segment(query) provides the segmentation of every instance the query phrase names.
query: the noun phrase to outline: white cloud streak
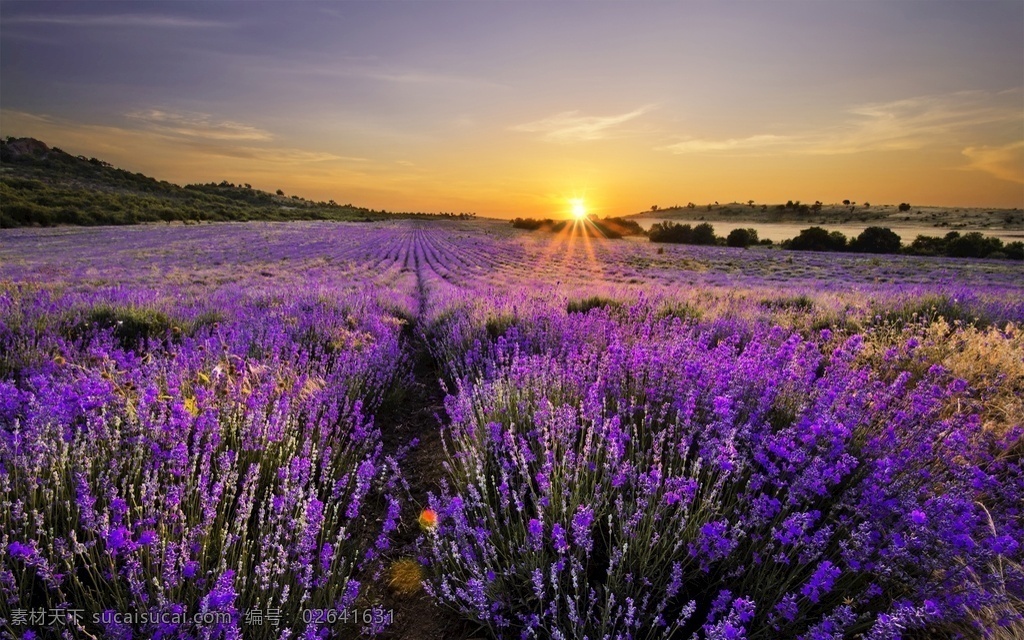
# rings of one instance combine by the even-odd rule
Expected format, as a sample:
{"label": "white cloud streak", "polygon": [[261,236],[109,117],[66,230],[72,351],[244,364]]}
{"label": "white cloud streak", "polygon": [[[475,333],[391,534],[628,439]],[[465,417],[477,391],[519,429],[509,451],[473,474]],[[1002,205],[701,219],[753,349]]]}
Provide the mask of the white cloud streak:
{"label": "white cloud streak", "polygon": [[152,130],[170,135],[221,141],[269,141],[273,136],[268,132],[249,125],[232,121],[215,121],[211,115],[200,113],[177,113],[156,109],[129,112],[126,116]]}
{"label": "white cloud streak", "polygon": [[562,144],[596,140],[620,136],[626,133],[620,126],[641,116],[654,108],[654,105],[646,105],[626,113],[608,116],[586,116],[577,111],[562,112],[543,119],[514,126],[510,129],[516,131],[541,134],[541,139],[547,142]]}

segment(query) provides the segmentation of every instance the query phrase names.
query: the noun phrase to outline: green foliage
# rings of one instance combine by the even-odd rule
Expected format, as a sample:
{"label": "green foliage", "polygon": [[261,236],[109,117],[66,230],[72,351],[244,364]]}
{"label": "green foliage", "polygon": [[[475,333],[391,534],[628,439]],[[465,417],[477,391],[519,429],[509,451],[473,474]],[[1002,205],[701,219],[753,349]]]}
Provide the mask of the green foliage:
{"label": "green foliage", "polygon": [[692,237],[692,227],[688,224],[682,224],[670,222],[655,223],[648,232],[648,236],[651,242],[659,242],[689,244]]}
{"label": "green foliage", "polygon": [[713,226],[708,223],[702,223],[694,227],[692,237],[692,244],[699,245],[715,245],[717,242],[717,238],[715,235]]}
{"label": "green foliage", "polygon": [[813,300],[806,295],[798,295],[800,296],[783,297],[763,300],[759,303],[763,308],[780,311],[790,310],[800,312],[808,312],[812,310],[814,306]]}
{"label": "green foliage", "polygon": [[954,231],[941,238],[920,235],[906,248],[906,252],[913,255],[917,255],[980,258],[999,258],[1015,260],[1024,260],[1024,242],[1016,241],[1004,245],[1000,239],[986,236],[979,232],[971,232],[963,235]]}
{"label": "green foliage", "polygon": [[992,324],[993,318],[988,317],[985,313],[975,306],[966,304],[957,298],[947,295],[931,295],[918,297],[894,308],[877,309],[874,316],[876,324],[903,326],[920,323],[927,325],[942,318],[951,323],[959,323],[964,326],[987,326]]}
{"label": "green foliage", "polygon": [[681,224],[668,222],[654,224],[648,233],[649,239],[653,242],[662,242],[701,245],[712,245],[719,244],[719,239],[714,233],[714,227],[708,223],[702,223],[693,228],[688,224]]}
{"label": "green foliage", "polygon": [[954,257],[965,257],[984,258],[1003,249],[1002,241],[997,238],[987,237],[979,232],[971,232],[951,240],[947,245],[947,255]]}
{"label": "green foliage", "polygon": [[631,219],[619,217],[608,217],[595,222],[603,228],[613,231],[621,236],[638,235],[645,235],[646,233],[639,223]]}
{"label": "green foliage", "polygon": [[846,249],[846,236],[838,231],[829,232],[822,227],[811,227],[801,231],[798,236],[784,243],[783,247],[791,250],[814,251],[842,251]]}
{"label": "green foliage", "polygon": [[758,244],[759,241],[756,229],[750,228],[745,229],[741,228],[737,228],[730,232],[726,239],[727,246],[733,247],[746,248],[751,245]]}
{"label": "green foliage", "polygon": [[485,323],[485,329],[487,334],[490,339],[494,340],[505,334],[508,329],[516,324],[516,317],[511,314],[502,314],[488,318]]}
{"label": "green foliage", "polygon": [[866,253],[885,254],[898,253],[901,246],[901,237],[888,228],[878,227],[867,227],[850,245],[850,251]]}
{"label": "green foliage", "polygon": [[568,302],[566,309],[568,314],[581,313],[585,314],[592,310],[597,308],[614,309],[621,307],[621,303],[611,299],[599,296],[593,296],[580,300],[572,300]]}
{"label": "green foliage", "polygon": [[172,328],[171,319],[165,314],[152,308],[130,307],[117,307],[101,305],[94,308],[86,315],[85,322],[89,325],[102,329],[112,329],[114,335],[123,349],[128,350],[137,349],[147,341],[167,334]]}

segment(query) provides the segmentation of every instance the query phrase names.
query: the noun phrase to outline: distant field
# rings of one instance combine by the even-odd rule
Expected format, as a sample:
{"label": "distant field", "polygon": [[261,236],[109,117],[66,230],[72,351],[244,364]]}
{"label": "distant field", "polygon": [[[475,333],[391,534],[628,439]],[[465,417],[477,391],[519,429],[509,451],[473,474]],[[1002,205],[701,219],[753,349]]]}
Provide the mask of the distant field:
{"label": "distant field", "polygon": [[[426,638],[612,638],[979,637],[985,629],[1024,632],[1024,527],[1018,510],[1024,497],[1024,280],[1020,264],[1009,261],[703,247],[519,231],[504,222],[402,220],[366,223],[314,221],[9,229],[0,231],[0,632],[6,635],[217,638],[339,637]],[[80,619],[38,620],[29,611],[80,609]],[[127,622],[112,615],[128,611],[148,614]]]}
{"label": "distant field", "polygon": [[[829,231],[838,231],[851,238],[855,237],[867,228],[879,224],[861,223],[831,223],[827,221],[801,222],[744,221],[715,219],[702,216],[691,218],[654,218],[646,217],[634,218],[645,230],[649,230],[653,224],[668,222],[684,222],[699,223],[706,222],[713,225],[716,235],[725,236],[734,229],[743,228],[753,228],[757,230],[759,239],[769,239],[776,243],[796,237],[802,230],[812,226],[820,226]],[[948,231],[944,228],[907,225],[891,225],[886,222],[886,227],[901,237],[906,245],[919,235],[932,236],[944,236]],[[964,229],[965,232],[978,231],[986,236],[998,238],[1006,243],[1024,240],[1024,230],[1010,229],[988,228],[984,229]]]}
{"label": "distant field", "polygon": [[900,211],[898,205],[890,204],[864,206],[863,204],[824,204],[817,210],[779,209],[779,204],[766,204],[756,203],[752,206],[739,203],[730,203],[722,205],[700,205],[692,207],[672,207],[638,213],[632,217],[648,218],[697,220],[701,218],[755,222],[830,224],[866,223],[874,225],[881,224],[903,226],[937,226],[951,230],[962,229],[974,230],[997,229],[1024,231],[1024,210],[970,207],[943,207],[910,205],[910,210]]}
{"label": "distant field", "polygon": [[960,208],[952,207],[913,207],[908,211],[900,212],[897,205],[881,205],[865,208],[861,205],[848,206],[838,205],[823,205],[820,210],[802,213],[791,210],[779,210],[776,205],[767,205],[767,210],[762,211],[762,205],[757,204],[753,207],[737,203],[723,205],[712,205],[710,211],[706,206],[670,208],[644,212],[633,216],[645,229],[658,222],[709,222],[716,226],[716,233],[723,236],[735,228],[755,227],[760,237],[778,241],[794,237],[803,229],[813,225],[840,231],[849,236],[855,236],[869,226],[882,226],[892,229],[908,243],[918,235],[941,236],[951,231],[978,231],[1006,242],[1024,239],[1024,211],[1017,209]]}

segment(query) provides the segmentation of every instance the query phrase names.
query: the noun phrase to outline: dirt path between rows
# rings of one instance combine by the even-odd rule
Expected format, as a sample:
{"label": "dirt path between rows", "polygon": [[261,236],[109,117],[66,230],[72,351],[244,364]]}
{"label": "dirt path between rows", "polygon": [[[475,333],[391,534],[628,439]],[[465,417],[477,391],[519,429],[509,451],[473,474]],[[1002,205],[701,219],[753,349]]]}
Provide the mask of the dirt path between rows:
{"label": "dirt path between rows", "polygon": [[[378,414],[376,424],[381,431],[385,455],[397,456],[409,493],[403,503],[399,528],[392,537],[392,547],[387,559],[393,562],[401,558],[417,558],[418,516],[427,505],[429,492],[440,493],[444,455],[441,437],[441,421],[444,414],[444,393],[440,384],[441,370],[424,343],[417,324],[424,314],[428,292],[418,251],[415,255],[415,269],[417,277],[417,299],[416,319],[405,328],[406,350],[411,354],[413,379],[407,388],[405,397]],[[463,620],[453,610],[439,606],[421,589],[413,594],[400,594],[389,588],[382,606],[395,612],[393,623],[382,636],[389,640],[467,640],[486,637],[479,629]]]}

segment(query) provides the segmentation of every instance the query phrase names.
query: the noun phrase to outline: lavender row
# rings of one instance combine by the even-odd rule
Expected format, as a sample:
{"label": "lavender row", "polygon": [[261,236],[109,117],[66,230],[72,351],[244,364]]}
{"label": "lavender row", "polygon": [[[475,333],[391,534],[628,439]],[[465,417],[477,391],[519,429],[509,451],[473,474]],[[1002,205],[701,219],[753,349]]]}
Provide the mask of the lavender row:
{"label": "lavender row", "polygon": [[[446,433],[451,484],[432,504],[440,524],[426,539],[437,598],[491,629],[495,637],[636,638],[902,637],[907,631],[978,634],[987,626],[1020,624],[1023,479],[1020,463],[1021,413],[1011,414],[994,426],[989,409],[1006,389],[970,383],[936,362],[935,328],[945,341],[964,337],[951,325],[925,318],[895,332],[888,327],[854,335],[826,330],[804,336],[754,315],[686,321],[666,312],[665,301],[601,299],[582,313],[563,300],[525,303],[526,293],[462,303],[471,313],[440,313],[428,338],[446,361],[455,386],[445,405],[451,424]],[[1020,336],[1010,327],[985,334],[1020,355]]]}
{"label": "lavender row", "polygon": [[[1,626],[17,633],[14,611],[66,608],[89,612],[80,622],[52,621],[46,632],[121,637],[286,637],[291,633],[326,634],[332,626],[303,619],[302,610],[343,609],[363,600],[395,521],[394,508],[380,522],[380,505],[397,504],[397,466],[384,453],[373,413],[409,373],[401,341],[402,321],[380,307],[373,291],[354,295],[323,280],[285,293],[223,289],[204,302],[179,290],[111,289],[63,294],[35,285],[6,286],[0,293],[0,546]],[[282,626],[246,626],[246,613],[253,609],[276,611]],[[147,624],[92,623],[90,615],[149,615]],[[183,622],[198,614],[225,614],[214,625]]]}

